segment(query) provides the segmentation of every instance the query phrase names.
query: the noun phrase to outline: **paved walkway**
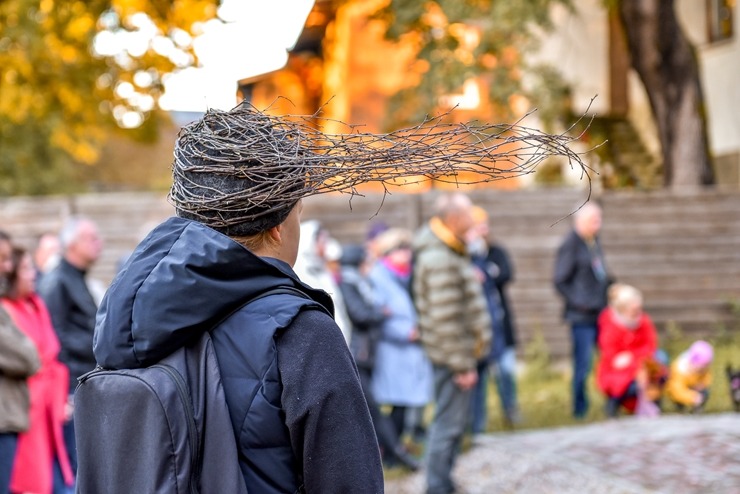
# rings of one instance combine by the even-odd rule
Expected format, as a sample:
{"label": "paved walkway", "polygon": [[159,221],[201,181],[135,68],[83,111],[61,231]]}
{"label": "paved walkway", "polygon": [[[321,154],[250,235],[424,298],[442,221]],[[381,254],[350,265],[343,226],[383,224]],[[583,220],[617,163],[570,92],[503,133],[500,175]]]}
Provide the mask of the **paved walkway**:
{"label": "paved walkway", "polygon": [[[674,494],[740,494],[740,414],[717,414],[699,416],[673,415],[652,419],[626,417],[594,424],[543,430],[492,434],[476,439],[475,446],[457,460],[454,477],[464,493],[585,494],[591,493],[620,494],[669,493]],[[419,494],[424,492],[424,473],[386,482],[386,493],[391,494]]]}

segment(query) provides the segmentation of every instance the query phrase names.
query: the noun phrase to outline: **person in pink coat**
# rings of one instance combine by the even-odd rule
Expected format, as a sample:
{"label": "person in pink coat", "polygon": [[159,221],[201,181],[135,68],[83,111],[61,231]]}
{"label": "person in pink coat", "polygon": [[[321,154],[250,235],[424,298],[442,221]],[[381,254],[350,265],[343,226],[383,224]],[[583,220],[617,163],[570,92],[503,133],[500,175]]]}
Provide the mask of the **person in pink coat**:
{"label": "person in pink coat", "polygon": [[648,385],[648,367],[652,362],[657,349],[657,335],[656,330],[649,316],[643,312],[643,300],[641,292],[630,285],[616,284],[609,289],[609,305],[601,313],[598,320],[598,345],[601,353],[596,376],[598,386],[607,397],[606,414],[610,417],[616,416],[621,405],[630,410],[634,410],[639,392],[645,392]]}
{"label": "person in pink coat", "polygon": [[35,343],[41,362],[41,369],[28,379],[30,399],[30,427],[26,432],[19,434],[16,458],[11,479],[11,492],[20,493],[51,494],[53,489],[54,465],[57,459],[66,485],[73,485],[73,476],[63,439],[62,428],[65,419],[68,388],[68,369],[56,359],[61,348],[45,305],[39,296],[34,293],[35,271],[31,257],[24,249],[14,248],[12,256],[12,269],[8,276],[8,286],[0,302],[18,328]]}

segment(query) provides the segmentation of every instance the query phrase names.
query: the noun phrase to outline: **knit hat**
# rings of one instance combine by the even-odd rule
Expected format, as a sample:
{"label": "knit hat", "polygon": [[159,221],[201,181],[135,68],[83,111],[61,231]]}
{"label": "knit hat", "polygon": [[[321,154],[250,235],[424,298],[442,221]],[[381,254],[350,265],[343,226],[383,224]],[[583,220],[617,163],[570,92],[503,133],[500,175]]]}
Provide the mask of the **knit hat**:
{"label": "knit hat", "polygon": [[713,348],[707,341],[699,340],[692,344],[688,351],[688,358],[691,365],[698,368],[705,367],[713,361]]}
{"label": "knit hat", "polygon": [[366,251],[364,247],[356,244],[346,245],[343,247],[342,254],[340,259],[340,263],[345,266],[349,266],[358,267],[362,264],[366,257]]}
{"label": "knit hat", "polygon": [[390,228],[385,222],[381,221],[377,221],[372,224],[368,230],[366,239],[369,241],[373,240],[381,234],[386,231]]}
{"label": "knit hat", "polygon": [[489,215],[486,210],[479,206],[473,206],[472,210],[472,214],[473,220],[476,224],[480,223],[484,223],[488,222]]}

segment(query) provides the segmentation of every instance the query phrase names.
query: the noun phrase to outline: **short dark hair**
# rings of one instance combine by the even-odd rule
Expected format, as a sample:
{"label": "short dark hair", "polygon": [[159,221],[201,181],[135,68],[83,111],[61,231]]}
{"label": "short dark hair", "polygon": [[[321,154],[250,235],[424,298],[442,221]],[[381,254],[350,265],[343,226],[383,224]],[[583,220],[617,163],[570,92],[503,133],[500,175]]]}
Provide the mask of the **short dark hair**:
{"label": "short dark hair", "polygon": [[29,254],[27,250],[18,246],[13,246],[11,254],[11,262],[12,266],[6,277],[7,282],[4,287],[2,295],[3,297],[14,298],[18,296],[18,281],[20,265],[24,256]]}

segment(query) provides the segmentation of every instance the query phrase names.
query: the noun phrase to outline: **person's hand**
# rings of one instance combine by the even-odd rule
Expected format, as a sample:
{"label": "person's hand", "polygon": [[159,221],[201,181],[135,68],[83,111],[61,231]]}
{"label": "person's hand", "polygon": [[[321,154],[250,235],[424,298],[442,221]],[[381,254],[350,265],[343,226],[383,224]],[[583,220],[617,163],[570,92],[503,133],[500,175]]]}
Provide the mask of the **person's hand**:
{"label": "person's hand", "polygon": [[73,396],[70,395],[64,407],[64,420],[65,422],[69,422],[72,420],[74,412],[74,401]]}
{"label": "person's hand", "polygon": [[694,406],[701,406],[704,400],[704,396],[702,394],[702,393],[697,392],[694,397]]}
{"label": "person's hand", "polygon": [[617,369],[624,369],[632,363],[633,358],[631,352],[624,351],[619,353],[613,358],[612,363],[613,367]]}
{"label": "person's hand", "polygon": [[467,390],[471,389],[476,385],[478,378],[477,371],[473,369],[468,371],[462,372],[455,374],[454,381],[459,388],[463,390]]}
{"label": "person's hand", "polygon": [[492,262],[488,262],[486,265],[486,270],[489,275],[493,278],[495,278],[499,275],[501,271],[499,267],[496,263]]}
{"label": "person's hand", "polygon": [[485,274],[479,267],[475,266],[474,267],[474,272],[476,279],[480,282],[478,283],[483,283],[486,281]]}
{"label": "person's hand", "polygon": [[410,333],[408,337],[409,342],[414,342],[419,340],[420,338],[420,334],[417,328],[415,326]]}

